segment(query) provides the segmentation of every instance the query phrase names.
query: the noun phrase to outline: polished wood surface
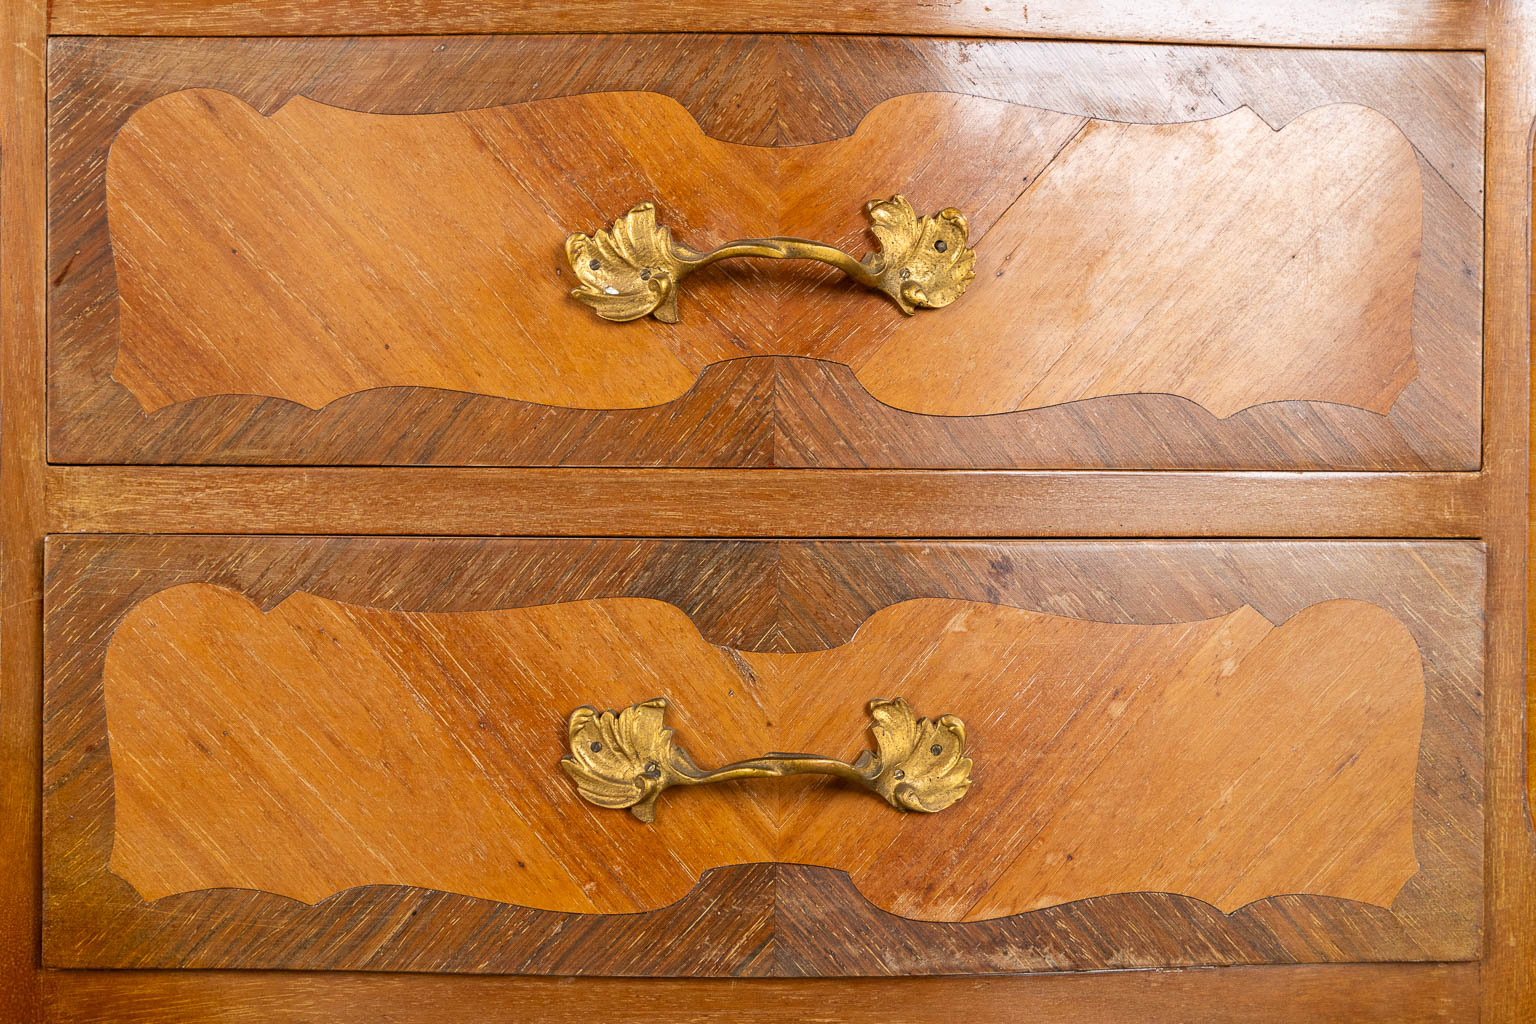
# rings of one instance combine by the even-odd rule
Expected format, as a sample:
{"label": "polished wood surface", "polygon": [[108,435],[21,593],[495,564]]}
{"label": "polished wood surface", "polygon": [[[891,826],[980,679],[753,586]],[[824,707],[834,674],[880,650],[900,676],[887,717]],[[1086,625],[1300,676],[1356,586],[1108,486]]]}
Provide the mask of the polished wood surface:
{"label": "polished wood surface", "polygon": [[[1277,132],[1246,108],[1209,121],[1153,126],[1087,121],[995,222],[975,224],[979,280],[953,314],[921,321],[926,330],[896,333],[865,356],[847,344],[843,358],[878,401],[911,411],[956,416],[1010,412],[1118,394],[1163,392],[1189,399],[1221,419],[1265,403],[1308,399],[1361,408],[1385,416],[1417,371],[1410,334],[1413,287],[1421,241],[1422,205],[1417,162],[1406,138],[1380,114],[1360,106],[1337,105],[1310,110]],[[956,110],[998,145],[996,119]]]}
{"label": "polished wood surface", "polygon": [[1489,0],[1489,240],[1485,457],[1483,474],[1488,484],[1486,535],[1489,553],[1488,774],[1487,921],[1483,958],[1483,1020],[1516,1021],[1536,1015],[1536,840],[1527,788],[1531,767],[1524,755],[1529,726],[1522,714],[1529,685],[1524,639],[1529,627],[1526,586],[1529,557],[1529,534],[1524,497],[1529,487],[1532,259],[1528,227],[1532,216],[1531,132],[1536,113],[1536,4],[1528,0]]}
{"label": "polished wood surface", "polygon": [[[1536,524],[1536,458],[1532,458],[1529,468],[1527,495],[1528,508],[1527,529]],[[1536,721],[1536,685],[1528,682],[1526,696],[1526,722]],[[1526,739],[1526,764],[1536,763],[1536,729],[1528,729]],[[1526,603],[1528,608],[1536,604],[1536,574],[1531,574],[1528,567]],[[1528,788],[1528,805],[1536,809],[1536,772],[1528,772],[1526,781]],[[1526,637],[1527,649],[1526,666],[1536,664],[1536,637],[1529,633]],[[1533,148],[1532,158],[1533,162],[1531,179],[1532,191],[1532,208],[1536,211],[1536,148]],[[1531,332],[1532,357],[1536,359],[1536,307],[1531,312]],[[1531,248],[1536,251],[1536,216],[1531,220],[1532,239]],[[1530,410],[1533,424],[1536,424],[1536,400],[1533,399]],[[1536,292],[1536,272],[1532,274],[1533,292]],[[1536,399],[1536,383],[1532,383],[1532,398]]]}
{"label": "polished wood surface", "polygon": [[[267,533],[740,536],[991,537],[1048,536],[1103,537],[1294,537],[1470,537],[1483,531],[1484,485],[1477,474],[1029,473],[795,470],[621,470],[349,469],[55,467],[49,474],[49,533],[124,532]],[[189,494],[217,500],[187,501]]]}
{"label": "polished wood surface", "polygon": [[0,610],[0,852],[0,1020],[34,1023],[43,1017],[40,990],[40,764],[42,529],[44,514],[46,280],[46,169],[45,0],[20,0],[0,5]]}
{"label": "polished wood surface", "polygon": [[635,981],[631,979],[556,979],[336,974],[159,971],[129,972],[44,971],[42,984],[56,1021],[99,1021],[108,1016],[117,1024],[162,1024],[168,1018],[187,1024],[311,1024],[314,1020],[431,1022],[440,1020],[445,1005],[486,1024],[584,1024],[621,1015],[626,1024],[737,1024],[745,1016],[769,1024],[866,1020],[873,1005],[888,1024],[925,1024],[952,1016],[976,1024],[1015,1024],[1022,1016],[1147,1024],[1250,1024],[1259,1019],[1289,1024],[1473,1024],[1481,1019],[1477,967],[1473,964],[1388,964],[1267,967],[1053,974],[1015,978]]}
{"label": "polished wood surface", "polygon": [[[1455,959],[1473,954],[1479,933],[1481,701],[1480,547],[1469,543],[884,542],[313,539],[137,536],[50,540],[46,745],[47,955],[53,965],[302,967],[649,974],[892,974],[1331,959]],[[803,779],[667,793],[653,826],[581,802],[558,766],[570,709],[672,695],[679,741],[709,765],[782,747],[852,757],[868,742],[862,703],[896,681],[923,713],[966,716],[977,778],[967,799],[935,816],[903,817],[870,796]],[[603,910],[672,905],[648,915],[574,916],[397,884],[436,879],[463,889],[529,894]],[[1287,873],[1252,850],[1325,845],[1310,882],[1335,894],[1258,897]],[[1045,906],[1136,877],[1136,885],[1197,888],[1208,901],[1148,890]],[[1162,867],[1126,862],[1125,830],[1169,854]],[[252,860],[238,852],[253,827],[293,855]],[[1398,842],[1411,789],[1413,871]],[[794,866],[702,869],[762,859],[765,848]],[[1231,769],[1254,759],[1288,767],[1280,776]],[[654,942],[681,920],[696,920],[684,942]],[[386,717],[343,712],[366,693]],[[263,767],[226,776],[228,759],[255,758]],[[1422,662],[1422,715],[1413,715],[1416,661]],[[1383,813],[1377,833],[1359,813],[1364,805]],[[572,645],[573,630],[613,643]],[[170,893],[218,881],[239,887]],[[1372,795],[1332,799],[1330,786]],[[1397,768],[1407,748],[1412,786]]]}
{"label": "polished wood surface", "polygon": [[[1476,55],[1194,49],[993,41],[669,36],[420,40],[55,40],[51,48],[52,130],[51,446],[56,461],[540,465],[1475,469],[1478,461],[1482,60]],[[383,132],[441,139],[483,122],[498,145],[543,154],[527,169],[568,211],[528,214],[497,166],[447,192],[495,203],[530,238],[526,272],[539,331],[496,330],[508,275],[497,253],[458,243],[484,226],[445,231],[419,202],[404,217],[437,243],[398,253],[430,278],[445,248],[474,268],[449,320],[497,351],[528,352],[584,373],[549,375],[514,358],[506,371],[457,365],[440,349],[393,337],[359,347],[346,337],[359,320],[378,323],[391,300],[348,285],[359,259],[395,276],[368,225],[282,274],[327,326],[313,331],[308,308],[272,319],[267,290],[231,337],[201,338],[231,321],[223,304],[257,286],[247,272],[281,266],[294,238],[332,236],[333,227],[264,234],[301,193],[335,213],[337,190],[297,169],[264,186],[277,162],[309,151],[271,143],[274,124],[311,123],[310,144],[336,116],[361,133],[343,172],[379,181],[366,139]],[[992,269],[954,306],[908,320],[826,271],[758,260],[727,264],[689,281],[683,324],[604,324],[566,296],[559,243],[566,231],[602,225],[661,180],[730,166],[734,184],[659,190],[669,223],[700,245],[776,227],[864,249],[863,200],[929,181],[937,206],[955,202],[990,230]],[[213,117],[176,92],[215,88],[255,108],[220,99],[220,122],[272,159],[214,158],[223,171],[167,190],[150,223],[198,221],[203,255],[232,295],[181,308],[127,263],[122,324],[108,230],[107,144],[142,155],[135,122],[203,124]],[[1156,207],[1213,188],[1227,200],[1284,154],[1238,223],[1205,222],[1221,243],[1180,249],[1131,233],[1099,255],[1106,280],[1151,246],[1181,280],[1222,279],[1168,298],[1136,288],[1084,287],[1059,254],[1093,234],[1078,205],[1100,220],[1167,225]],[[654,92],[640,121],[680,125],[674,130],[554,147],[542,127],[516,127],[539,109],[585,110],[611,90]],[[1347,256],[1365,214],[1347,209],[1304,241],[1320,190],[1296,180],[1321,163],[1367,177],[1367,208],[1406,211],[1369,242],[1396,269]],[[251,182],[238,195],[276,194],[232,241],[184,204],[221,180]],[[437,180],[466,180],[465,145],[416,145],[426,162],[412,195],[442,196]],[[1234,164],[1193,174],[1164,173],[1185,145],[1223,145]],[[412,385],[335,394],[370,384],[400,384],[407,370],[459,389],[516,390],[538,402]],[[697,166],[678,172],[672,160],[625,162],[624,152],[685,143]],[[1001,301],[1017,293],[1056,320],[1038,334]],[[1126,338],[1168,360],[1101,360],[1105,346]],[[903,110],[938,146],[887,143]],[[1403,138],[1414,150],[1424,246],[1413,258],[1412,176]],[[604,171],[574,197],[558,169],[595,162]],[[903,375],[942,364],[962,388],[956,395]],[[1092,124],[1032,188],[1024,182],[1087,117]],[[432,293],[416,311],[389,310],[435,337]],[[298,404],[233,393],[160,404],[221,387],[291,395]],[[1126,322],[1084,324],[1068,349],[1065,332],[1094,310],[1116,311]],[[1246,258],[1210,265],[1209,253],[1242,237]],[[1212,328],[1246,309],[1259,321],[1229,336]],[[1008,112],[1004,147],[974,126]],[[313,103],[379,114],[454,114],[401,119],[317,111]],[[830,91],[833,68],[861,67],[857,82]],[[1044,403],[1042,408],[956,418],[909,411],[983,412]],[[1058,192],[1051,184],[1104,170],[1105,178]],[[1402,305],[1411,286],[1410,352],[1403,350]],[[157,167],[137,180],[151,193],[174,166]],[[317,343],[349,354],[347,367],[315,356]],[[235,364],[233,379],[206,355],[209,343]],[[1350,142],[1328,135],[1333,117],[1348,120]],[[626,409],[559,408],[557,403],[644,405]],[[160,144],[145,159],[175,157],[183,146]],[[752,356],[783,348],[815,359]],[[340,227],[359,216],[350,202],[336,216]],[[1073,305],[1078,291],[1097,297],[1088,311]],[[149,279],[175,268],[167,252]]]}
{"label": "polished wood surface", "polygon": [[[846,364],[872,399],[905,412],[980,417],[1120,394],[1165,393],[1191,400],[1219,419],[1271,401],[1316,400],[1386,415],[1417,372],[1410,329],[1423,219],[1419,165],[1407,138],[1379,112],[1348,104],[1312,109],[1276,133],[1247,108],[1207,121],[1159,126],[1108,123],[972,97],[919,93],[882,102],[845,139],[793,148],[740,147],[706,138],[683,106],[656,93],[600,93],[448,115],[368,116],[295,98],[268,118],[227,93],[191,89],[158,99],[130,117],[108,152],[107,211],[122,314],[114,377],[148,410],[227,393],[283,398],[316,409],[365,389],[417,385],[570,408],[635,408],[680,400],[708,364],[744,356],[790,355]],[[752,234],[810,238],[859,252],[863,199],[900,191],[923,209],[961,208],[979,253],[976,284],[944,315],[899,316],[886,302],[808,263],[689,278],[682,322],[606,323],[573,302],[557,254],[568,231],[608,222],[642,197],[659,200],[659,219],[697,249]]]}
{"label": "polished wood surface", "polygon": [[[1413,782],[1425,701],[1417,646],[1398,619],[1363,601],[1317,604],[1277,627],[1248,607],[1206,622],[1143,626],[1099,623],[950,598],[904,602],[873,614],[846,644],[813,653],[750,652],[710,646],[676,606],[633,597],[451,615],[385,612],[295,594],[268,614],[229,590],[189,583],[139,603],[114,633],[102,681],[115,789],[112,869],[147,901],[203,888],[257,889],[313,903],[362,883],[407,884],[554,911],[612,913],[654,910],[683,898],[705,870],[739,863],[785,862],[841,869],[876,907],[921,920],[983,920],[1122,891],[1187,894],[1229,913],[1255,900],[1296,892],[1389,905],[1418,866],[1413,851]],[[670,700],[669,722],[700,764],[721,764],[771,750],[811,751],[852,762],[868,747],[862,708],[873,695],[900,694],[916,707],[971,722],[969,749],[981,767],[966,799],[939,818],[899,813],[825,777],[677,792],[650,828],[585,804],[558,771],[566,709],[624,707],[655,692]]]}
{"label": "polished wood surface", "polygon": [[371,4],[366,12],[346,7],[320,7],[294,0],[54,0],[49,30],[60,35],[270,35],[495,32],[587,32],[600,25],[607,32],[690,32],[705,24],[718,32],[842,32],[981,36],[1010,35],[1087,39],[1148,39],[1177,42],[1244,43],[1266,45],[1477,49],[1483,45],[1485,10],[1476,0],[1299,0],[1257,6],[1224,0],[1152,0],[1132,4],[1110,0],[1038,0],[1026,5],[960,0],[940,5],[883,0],[836,11],[804,0],[747,0],[724,9],[706,0],[638,5],[602,0],[574,4],[557,0],[536,0],[511,7],[489,0],[425,0]]}
{"label": "polished wood surface", "polygon": [[[388,499],[415,531],[479,487],[509,487],[518,476],[483,475],[438,489],[426,473],[403,484],[414,500],[373,483],[353,489],[345,476],[295,472],[169,474],[155,470],[141,483],[115,468],[88,473],[45,465],[43,302],[51,279],[45,264],[44,98],[46,3],[18,0],[0,7],[0,139],[0,291],[0,460],[5,568],[0,691],[0,1019],[57,1021],[440,1021],[446,1005],[490,1021],[586,1021],[622,1015],[638,1021],[860,1020],[874,1003],[892,1021],[928,1021],[949,1012],[976,1021],[1014,1021],[1021,1014],[1099,1021],[1237,1022],[1481,1021],[1525,1024],[1536,1006],[1536,851],[1526,802],[1525,633],[1531,267],[1529,225],[1536,12],[1528,0],[1492,0],[1487,6],[1489,151],[1486,427],[1480,471],[1413,484],[1366,475],[1343,478],[1340,513],[1311,481],[1295,489],[1276,476],[1216,499],[1220,479],[1196,474],[1148,490],[1139,474],[1121,477],[1139,495],[1173,507],[1174,530],[1205,529],[1210,521],[1273,536],[1373,528],[1374,521],[1428,535],[1485,537],[1488,551],[1488,852],[1483,960],[1479,963],[1341,965],[1103,972],[988,979],[652,982],[300,972],[39,970],[38,844],[41,538],[47,523],[91,521],[101,530],[175,529],[184,521],[244,530],[249,522],[324,522],[301,504],[320,500],[348,521],[390,528],[364,505]],[[1222,4],[1209,10],[1126,4],[1120,15],[1154,17],[1153,33],[1209,32],[1208,41],[1284,43],[1288,13],[1301,12],[1307,31],[1329,24],[1336,34],[1319,42],[1398,45],[1370,35],[1381,24],[1353,6]],[[1049,534],[1072,535],[1071,496],[1104,527],[1115,517],[1150,530],[1150,516],[1129,505],[1101,511],[1105,493],[1095,477],[1080,492],[1062,478],[1035,481],[985,506],[990,521],[1027,522]],[[1403,16],[1403,38],[1434,46],[1452,16],[1462,45],[1482,46],[1484,4],[1381,6]],[[866,497],[899,498],[907,521],[951,522],[945,490],[923,512],[910,484],[883,483]],[[958,39],[924,63],[948,76],[992,75],[996,64],[959,58],[983,52]],[[1107,96],[1106,83],[1159,77],[1158,66],[1127,45],[1123,68],[1089,77]],[[55,5],[75,18],[106,11],[100,30],[132,29],[120,6],[87,0]],[[277,30],[272,13],[338,23],[312,4],[228,11]],[[1318,52],[1302,50],[1284,76],[1296,87],[1326,89]],[[726,511],[673,508],[664,522],[727,523]],[[420,29],[421,8],[385,4],[371,10],[398,13],[394,31]],[[480,500],[500,510],[483,533],[520,520],[515,498]],[[1043,496],[1056,514],[1040,516],[999,508]],[[843,505],[827,522],[891,522]],[[131,8],[146,31],[166,5],[148,3]],[[620,507],[582,516],[623,530]],[[216,31],[216,20],[178,18],[181,31]],[[1013,85],[1021,97],[1054,76],[1038,76]],[[437,23],[442,30],[474,30],[467,16]],[[1215,92],[1231,91],[1220,70],[1206,65]],[[1337,56],[1353,63],[1392,55],[1356,52]],[[631,8],[640,19],[684,8]],[[265,513],[261,495],[278,494],[281,507]],[[1243,22],[1260,25],[1248,39],[1230,30]],[[312,67],[316,83],[346,77]],[[723,117],[736,98],[721,94],[716,105]],[[530,518],[553,523],[553,509]]]}

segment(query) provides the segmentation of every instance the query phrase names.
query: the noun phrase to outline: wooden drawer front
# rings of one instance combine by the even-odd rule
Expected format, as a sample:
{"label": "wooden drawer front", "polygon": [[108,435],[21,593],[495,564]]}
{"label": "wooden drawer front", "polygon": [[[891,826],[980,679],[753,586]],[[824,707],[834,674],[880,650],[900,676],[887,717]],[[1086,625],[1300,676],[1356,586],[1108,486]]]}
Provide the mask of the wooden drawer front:
{"label": "wooden drawer front", "polygon": [[[939,974],[1268,962],[1471,960],[1481,947],[1482,548],[1474,542],[900,542],[402,539],[60,536],[47,547],[44,722],[45,962],[70,967],[238,967],[712,976]],[[650,822],[584,801],[562,767],[570,712],[665,698],[675,741],[706,768],[782,749],[853,761],[871,747],[865,703],[901,696],[923,717],[959,716],[974,769],[964,799],[933,814],[903,813],[854,786],[816,775],[668,790]]]}
{"label": "wooden drawer front", "polygon": [[[1478,465],[1481,408],[1482,56],[1468,53],[1346,52],[868,38],[685,36],[325,40],[54,39],[50,45],[50,456],[57,461],[556,465],[1472,469]],[[896,304],[814,263],[740,259],[701,271],[676,287],[678,322],[602,320],[570,295],[604,259],[567,261],[566,234],[597,231],[646,199],[679,242],[701,250],[741,236],[802,235],[860,255],[872,247],[863,204],[903,194],[922,216],[953,206],[968,218],[975,280],[954,304],[904,317]]]}

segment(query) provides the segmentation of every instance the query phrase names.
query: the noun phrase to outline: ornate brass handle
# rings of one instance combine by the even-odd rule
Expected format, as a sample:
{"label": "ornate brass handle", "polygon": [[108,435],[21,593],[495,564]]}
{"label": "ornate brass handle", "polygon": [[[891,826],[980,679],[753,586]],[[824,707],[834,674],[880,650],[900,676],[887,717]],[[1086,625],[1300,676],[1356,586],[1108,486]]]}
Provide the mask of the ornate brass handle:
{"label": "ornate brass handle", "polygon": [[835,267],[859,283],[888,295],[908,315],[918,307],[941,308],[956,300],[974,277],[975,251],[967,246],[968,226],[965,217],[952,207],[930,217],[919,218],[903,195],[869,202],[865,207],[880,248],[860,261],[833,246],[794,237],[751,238],[728,242],[709,251],[696,251],[673,241],[669,229],[658,224],[654,204],[643,201],[596,235],[569,234],[565,246],[572,269],[582,284],[570,294],[610,321],[629,321],[651,314],[664,323],[678,322],[677,289],[683,278],[693,271],[719,260],[741,257],[815,260]]}
{"label": "ornate brass handle", "polygon": [[904,698],[872,700],[868,706],[878,753],[864,751],[853,764],[816,755],[773,752],[711,770],[699,769],[685,750],[672,744],[673,730],[664,725],[665,698],[655,698],[618,711],[599,712],[588,705],[577,709],[568,717],[570,752],[560,763],[575,782],[582,797],[601,808],[627,809],[642,822],[654,821],[657,797],[667,788],[754,778],[770,778],[801,774],[827,774],[870,789],[900,811],[937,812],[960,800],[969,788],[972,761],[966,754],[964,724],[952,714],[933,720],[916,718]]}

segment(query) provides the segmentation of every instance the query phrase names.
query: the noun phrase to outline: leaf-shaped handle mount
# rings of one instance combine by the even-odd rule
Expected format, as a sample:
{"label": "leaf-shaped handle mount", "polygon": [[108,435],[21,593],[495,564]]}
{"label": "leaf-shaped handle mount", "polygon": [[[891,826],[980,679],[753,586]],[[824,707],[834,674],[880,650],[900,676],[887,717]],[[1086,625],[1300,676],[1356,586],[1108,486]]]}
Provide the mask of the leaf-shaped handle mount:
{"label": "leaf-shaped handle mount", "polygon": [[707,251],[694,250],[673,240],[670,230],[658,222],[654,203],[642,201],[608,227],[593,234],[573,233],[566,240],[567,257],[580,283],[570,294],[609,321],[628,321],[651,315],[666,323],[678,322],[677,287],[685,276],[710,263],[732,258],[808,259],[834,266],[860,284],[886,294],[909,316],[919,307],[940,308],[957,300],[975,276],[975,251],[968,246],[968,225],[964,215],[952,207],[930,217],[919,217],[903,195],[870,202],[864,207],[880,248],[859,261],[836,247],[805,239],[779,236],[736,240]]}
{"label": "leaf-shaped handle mount", "polygon": [[868,705],[878,753],[866,751],[853,763],[816,755],[773,752],[711,770],[700,769],[683,749],[672,742],[673,730],[663,724],[667,700],[656,697],[618,711],[602,711],[584,705],[568,717],[570,753],[560,762],[584,799],[603,808],[627,809],[642,822],[654,821],[657,798],[667,788],[754,778],[771,778],[802,774],[830,775],[869,789],[899,810],[930,813],[942,810],[963,798],[971,783],[972,760],[967,756],[964,723],[948,714],[934,720],[917,718],[904,698],[872,700]]}

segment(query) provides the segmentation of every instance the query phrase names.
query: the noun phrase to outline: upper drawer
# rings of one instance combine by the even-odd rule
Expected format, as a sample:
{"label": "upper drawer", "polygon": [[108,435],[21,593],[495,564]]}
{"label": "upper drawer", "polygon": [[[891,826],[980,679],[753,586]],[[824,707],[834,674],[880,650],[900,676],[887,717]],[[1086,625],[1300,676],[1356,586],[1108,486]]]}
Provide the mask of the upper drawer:
{"label": "upper drawer", "polygon": [[[1348,52],[868,38],[672,36],[318,39],[55,39],[50,46],[49,457],[59,462],[1279,469],[1471,469],[1480,462],[1483,58],[1471,53]],[[814,261],[736,258],[688,273],[699,250],[760,235],[805,237],[866,259],[861,270],[916,313]],[[646,200],[672,235],[655,232],[646,213],[568,252],[567,235],[603,229]],[[576,286],[610,314],[659,313],[612,323],[571,295]],[[773,241],[744,251],[797,256],[804,247]],[[952,207],[965,218],[918,219]]]}

